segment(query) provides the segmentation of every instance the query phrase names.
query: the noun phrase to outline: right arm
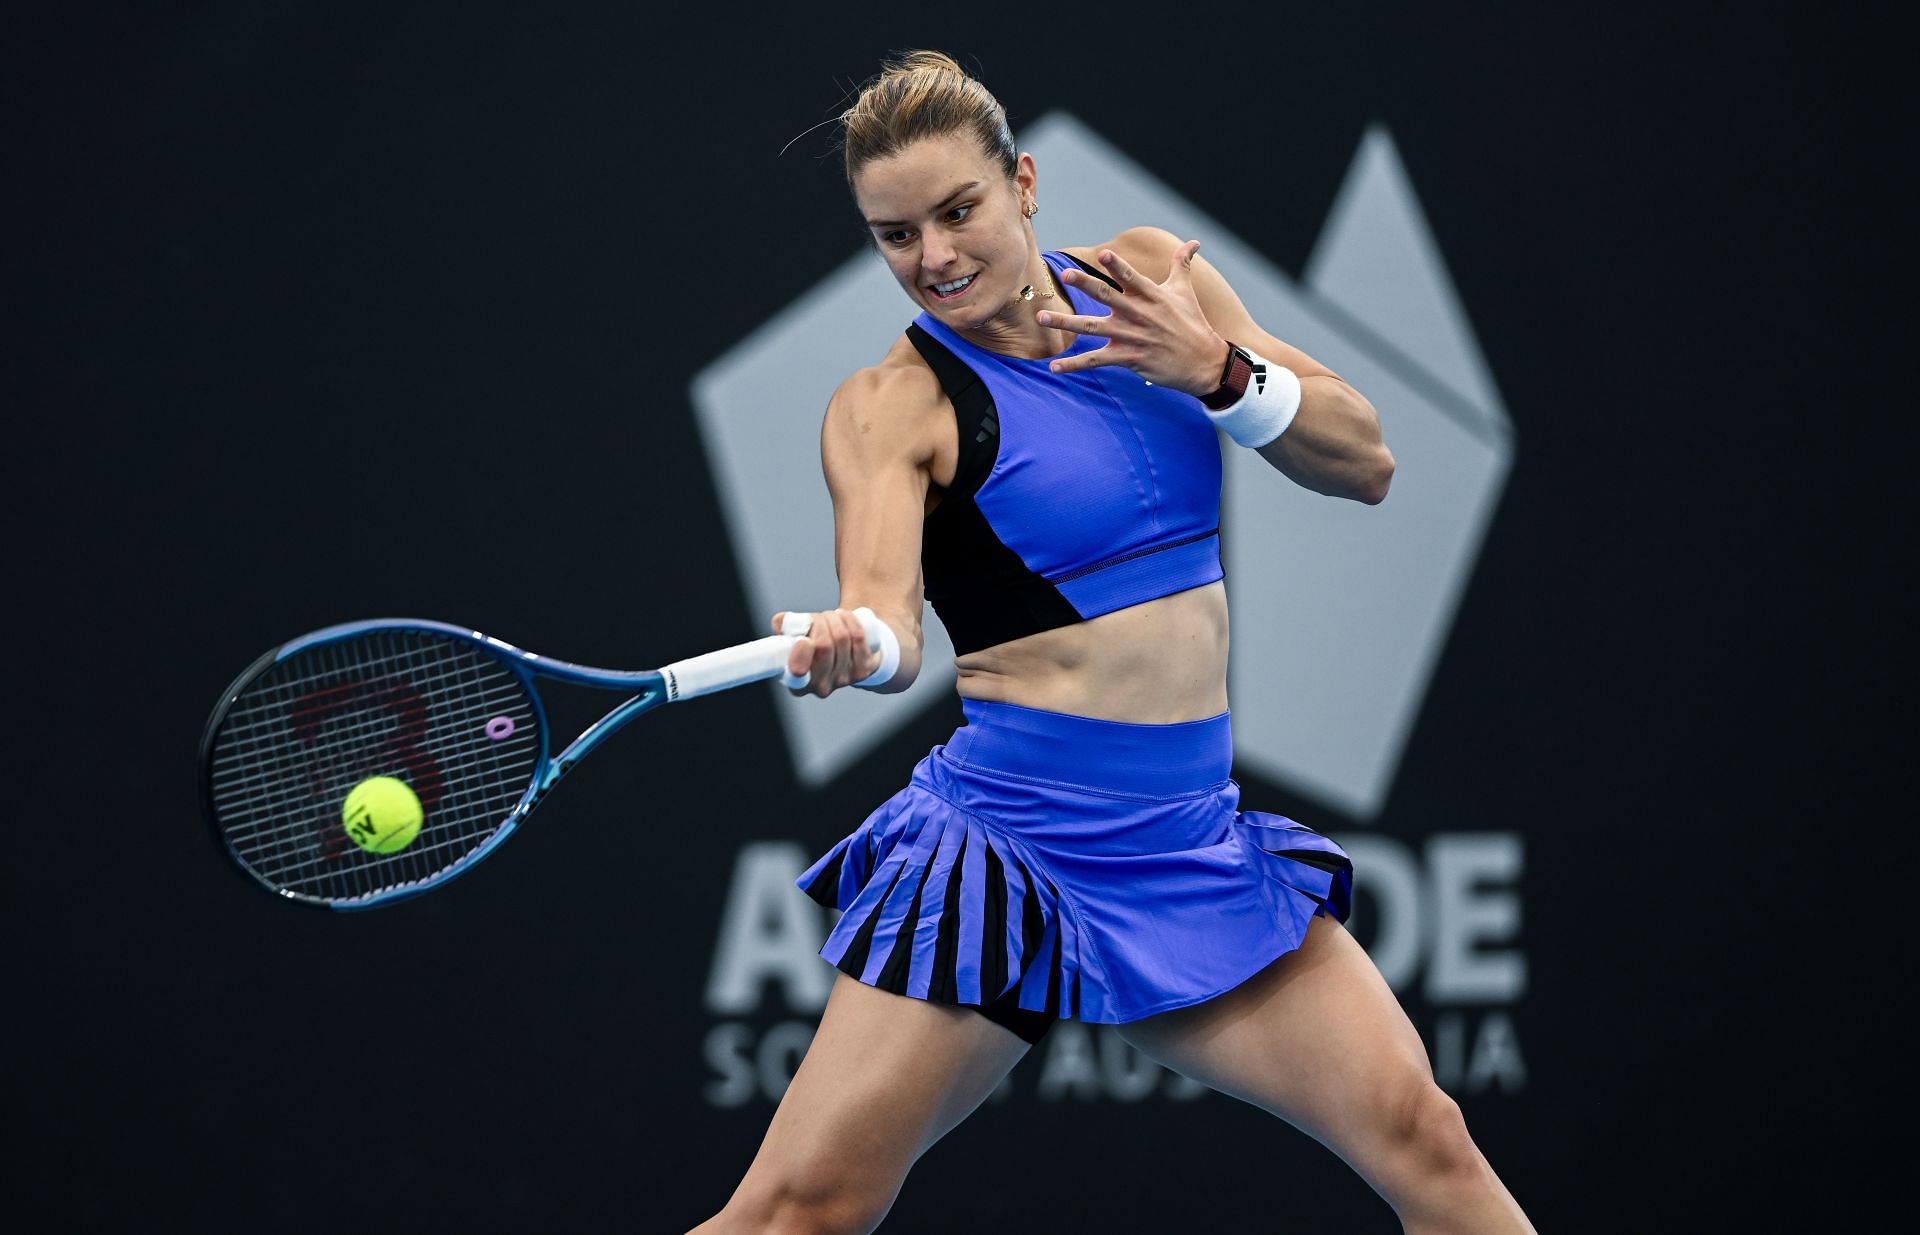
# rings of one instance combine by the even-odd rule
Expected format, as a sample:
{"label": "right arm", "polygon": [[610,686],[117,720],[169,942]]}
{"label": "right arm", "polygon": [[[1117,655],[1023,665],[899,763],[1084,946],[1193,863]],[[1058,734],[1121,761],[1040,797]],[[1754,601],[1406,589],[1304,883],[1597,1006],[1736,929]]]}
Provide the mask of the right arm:
{"label": "right arm", "polygon": [[[867,606],[897,634],[902,648],[899,668],[877,693],[904,692],[916,679],[923,650],[923,586],[920,568],[921,525],[934,472],[944,400],[925,365],[890,363],[857,372],[839,387],[828,404],[821,432],[822,463],[835,517],[835,563],[840,586],[838,609],[816,614],[810,635],[800,639],[789,655],[790,673],[812,672],[806,691],[821,698],[874,672],[880,657],[867,650],[853,608]],[[773,618],[773,630],[779,631],[785,613]],[[945,432],[954,436],[949,415]]]}

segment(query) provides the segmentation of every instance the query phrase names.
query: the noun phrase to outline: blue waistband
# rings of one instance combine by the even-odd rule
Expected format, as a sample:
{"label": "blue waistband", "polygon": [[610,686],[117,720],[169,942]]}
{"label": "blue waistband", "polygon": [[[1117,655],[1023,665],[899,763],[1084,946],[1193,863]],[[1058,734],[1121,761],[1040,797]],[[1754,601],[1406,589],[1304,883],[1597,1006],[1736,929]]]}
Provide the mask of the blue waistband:
{"label": "blue waistband", "polygon": [[1202,790],[1226,781],[1231,773],[1232,745],[1229,712],[1201,720],[1163,724],[1144,724],[1105,720],[981,700],[962,699],[967,722],[946,742],[945,757],[955,763],[1032,779],[1132,794],[1167,796]]}

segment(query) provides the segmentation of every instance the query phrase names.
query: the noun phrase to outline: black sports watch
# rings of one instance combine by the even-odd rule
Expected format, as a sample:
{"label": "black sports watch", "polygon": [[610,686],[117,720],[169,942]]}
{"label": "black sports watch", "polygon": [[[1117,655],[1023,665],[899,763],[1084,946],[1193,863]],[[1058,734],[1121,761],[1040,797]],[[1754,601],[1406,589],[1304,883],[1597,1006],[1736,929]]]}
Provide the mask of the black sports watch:
{"label": "black sports watch", "polygon": [[1218,388],[1200,398],[1203,405],[1212,411],[1221,411],[1231,406],[1244,397],[1254,369],[1254,361],[1245,350],[1228,339],[1229,351]]}

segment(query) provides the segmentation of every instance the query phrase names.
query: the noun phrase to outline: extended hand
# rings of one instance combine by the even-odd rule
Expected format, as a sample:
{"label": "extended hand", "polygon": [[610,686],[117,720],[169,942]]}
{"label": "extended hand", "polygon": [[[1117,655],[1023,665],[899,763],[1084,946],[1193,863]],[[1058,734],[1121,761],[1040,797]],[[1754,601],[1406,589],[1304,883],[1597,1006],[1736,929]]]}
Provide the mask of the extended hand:
{"label": "extended hand", "polygon": [[1098,317],[1043,311],[1037,315],[1038,324],[1108,339],[1105,346],[1051,363],[1051,371],[1064,373],[1110,365],[1126,366],[1150,383],[1200,396],[1217,389],[1229,350],[1225,341],[1208,323],[1193,289],[1191,265],[1200,241],[1185,241],[1176,253],[1168,278],[1159,284],[1143,277],[1113,250],[1101,248],[1095,256],[1121,286],[1125,294],[1075,268],[1062,271],[1061,279],[1110,307],[1110,316]]}

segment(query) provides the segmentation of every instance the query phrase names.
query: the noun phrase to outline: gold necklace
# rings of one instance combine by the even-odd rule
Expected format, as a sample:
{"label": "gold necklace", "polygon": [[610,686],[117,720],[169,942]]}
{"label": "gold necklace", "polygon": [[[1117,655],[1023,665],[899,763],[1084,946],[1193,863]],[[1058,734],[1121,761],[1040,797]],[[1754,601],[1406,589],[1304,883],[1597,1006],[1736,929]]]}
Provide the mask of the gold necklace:
{"label": "gold necklace", "polygon": [[[1033,284],[1027,284],[1020,290],[1019,297],[1022,301],[1032,301],[1035,297],[1035,288]],[[1055,293],[1052,289],[1052,282],[1050,278],[1046,285],[1038,294],[1043,299],[1055,298]]]}

